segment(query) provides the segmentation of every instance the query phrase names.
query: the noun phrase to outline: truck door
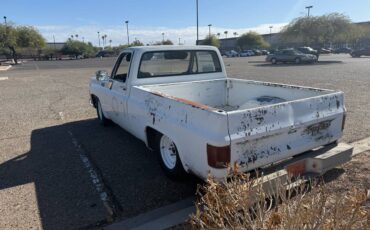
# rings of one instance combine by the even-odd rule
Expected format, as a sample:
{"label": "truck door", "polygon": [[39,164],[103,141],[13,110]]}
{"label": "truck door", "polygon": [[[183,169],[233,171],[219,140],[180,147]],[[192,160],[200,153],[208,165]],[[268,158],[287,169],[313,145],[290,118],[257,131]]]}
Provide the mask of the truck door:
{"label": "truck door", "polygon": [[112,105],[111,112],[112,110],[110,117],[115,123],[119,124],[122,128],[126,128],[127,118],[127,101],[129,94],[127,85],[127,81],[129,74],[131,60],[132,56],[132,52],[127,51],[121,54],[117,61],[112,73],[111,99],[111,107]]}

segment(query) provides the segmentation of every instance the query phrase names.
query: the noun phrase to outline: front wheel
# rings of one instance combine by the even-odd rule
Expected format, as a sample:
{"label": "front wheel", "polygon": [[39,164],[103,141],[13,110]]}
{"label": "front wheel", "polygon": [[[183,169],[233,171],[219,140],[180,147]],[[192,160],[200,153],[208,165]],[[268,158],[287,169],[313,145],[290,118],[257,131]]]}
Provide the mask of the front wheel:
{"label": "front wheel", "polygon": [[272,64],[277,64],[277,59],[276,58],[272,58],[271,61]]}
{"label": "front wheel", "polygon": [[178,180],[183,178],[185,174],[185,171],[182,165],[181,159],[180,159],[177,148],[175,144],[168,136],[160,134],[159,136],[158,134],[158,155],[160,163],[160,164],[166,175],[172,179]]}
{"label": "front wheel", "polygon": [[102,107],[100,102],[98,98],[97,100],[96,105],[97,114],[99,122],[101,125],[106,126],[108,124],[108,120],[104,115]]}
{"label": "front wheel", "polygon": [[296,64],[300,64],[301,63],[301,59],[300,58],[296,58],[295,61]]}

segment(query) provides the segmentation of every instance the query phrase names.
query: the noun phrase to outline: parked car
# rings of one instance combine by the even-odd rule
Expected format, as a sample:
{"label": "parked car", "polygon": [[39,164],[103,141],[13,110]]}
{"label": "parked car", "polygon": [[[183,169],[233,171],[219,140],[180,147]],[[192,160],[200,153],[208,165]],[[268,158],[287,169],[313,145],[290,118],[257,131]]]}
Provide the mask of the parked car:
{"label": "parked car", "polygon": [[310,54],[314,55],[318,57],[319,55],[318,51],[310,47],[301,47],[297,48],[297,50],[305,54]]}
{"label": "parked car", "polygon": [[346,47],[342,47],[342,48],[335,49],[334,52],[335,54],[339,54],[343,53],[348,54],[352,53],[354,51],[350,48]]}
{"label": "parked car", "polygon": [[240,55],[242,57],[246,57],[253,56],[256,54],[251,50],[245,50],[241,52]]}
{"label": "parked car", "polygon": [[320,48],[320,52],[319,50],[320,54],[330,54],[331,52],[331,50],[324,48]]}
{"label": "parked car", "polygon": [[113,57],[117,55],[113,52],[115,51],[102,50],[100,51],[96,54],[96,57]]}
{"label": "parked car", "polygon": [[[106,71],[98,71],[89,84],[91,103],[96,109],[99,123],[105,124],[110,120],[117,124],[145,143],[147,147],[156,153],[161,167],[168,176],[176,178],[187,172],[192,173],[205,180],[209,174],[218,179],[226,178],[230,166],[241,172],[250,171],[299,154],[312,149],[335,142],[342,136],[345,116],[343,92],[231,78],[227,77],[225,67],[218,49],[210,46],[143,46],[127,48],[120,54],[110,74]],[[163,58],[153,60],[154,56]]]}
{"label": "parked car", "polygon": [[363,48],[356,50],[355,50],[350,53],[352,57],[370,56],[370,46],[368,47]]}
{"label": "parked car", "polygon": [[252,51],[254,52],[256,56],[261,56],[262,54],[262,52],[261,51],[257,49],[253,49]]}
{"label": "parked car", "polygon": [[227,57],[239,57],[240,56],[239,53],[234,50],[229,50],[231,51],[226,51],[225,54]]}
{"label": "parked car", "polygon": [[266,61],[273,63],[271,64],[276,64],[280,62],[286,63],[288,62],[292,62],[297,64],[304,63],[312,63],[317,62],[317,56],[312,54],[305,54],[297,50],[293,49],[287,49],[283,50],[277,51],[273,54],[269,54],[266,58]]}
{"label": "parked car", "polygon": [[262,55],[268,55],[269,53],[269,51],[265,50],[261,50]]}

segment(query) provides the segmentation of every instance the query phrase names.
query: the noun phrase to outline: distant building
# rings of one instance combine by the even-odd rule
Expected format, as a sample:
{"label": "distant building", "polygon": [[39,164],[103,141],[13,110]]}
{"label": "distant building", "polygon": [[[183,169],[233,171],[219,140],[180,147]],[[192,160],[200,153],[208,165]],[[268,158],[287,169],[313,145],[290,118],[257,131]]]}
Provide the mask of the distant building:
{"label": "distant building", "polygon": [[52,42],[48,42],[46,45],[46,47],[52,49],[61,50],[66,43],[64,42],[58,42],[54,43]]}
{"label": "distant building", "polygon": [[[287,43],[282,40],[281,35],[280,33],[273,33],[271,34],[261,34],[265,41],[269,43],[271,46],[271,48],[276,48],[297,47],[303,46],[306,44],[300,43]],[[323,46],[327,47],[336,48],[346,47],[357,48],[361,47],[370,46],[370,37],[367,37],[360,40],[355,43],[334,43],[326,44]],[[220,38],[220,45],[219,49],[222,51],[237,50],[240,48],[237,45],[237,39],[240,37],[234,37],[230,38]],[[368,27],[370,31],[370,21],[368,22],[363,22],[355,23],[355,24],[367,27]],[[203,40],[199,40],[198,44],[201,44]],[[249,48],[253,48],[255,47],[251,47]]]}

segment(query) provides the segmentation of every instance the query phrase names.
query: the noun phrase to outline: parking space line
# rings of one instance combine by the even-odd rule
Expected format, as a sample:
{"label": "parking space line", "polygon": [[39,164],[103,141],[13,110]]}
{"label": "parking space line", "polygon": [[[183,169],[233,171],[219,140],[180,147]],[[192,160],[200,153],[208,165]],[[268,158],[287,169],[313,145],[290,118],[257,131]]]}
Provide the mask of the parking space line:
{"label": "parking space line", "polygon": [[8,77],[0,77],[0,81],[3,80],[8,80]]}
{"label": "parking space line", "polygon": [[109,215],[109,219],[106,221],[111,222],[112,222],[115,217],[117,216],[118,210],[119,207],[116,207],[116,205],[114,205],[110,195],[106,188],[100,175],[97,171],[95,166],[92,163],[89,158],[87,154],[82,147],[78,142],[71,131],[68,131],[69,134],[72,140],[72,142],[76,149],[82,162],[90,177],[91,181],[99,195],[99,197],[107,211]]}

